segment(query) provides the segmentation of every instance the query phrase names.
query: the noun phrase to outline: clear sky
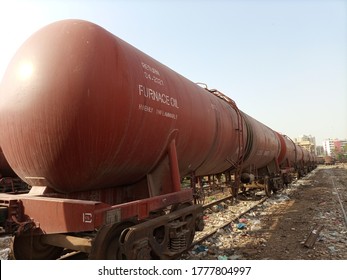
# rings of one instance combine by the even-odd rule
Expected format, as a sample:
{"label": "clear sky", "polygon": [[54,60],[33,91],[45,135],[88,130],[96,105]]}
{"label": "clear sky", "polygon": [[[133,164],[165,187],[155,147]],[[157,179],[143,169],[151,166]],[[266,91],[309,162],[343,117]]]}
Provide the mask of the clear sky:
{"label": "clear sky", "polygon": [[42,0],[36,1],[0,0],[0,77],[2,77],[10,60],[18,48],[29,36],[40,28],[54,21],[70,18],[84,19],[96,23],[194,82],[204,82],[211,88],[216,88],[234,100],[241,110],[277,131],[294,138],[304,134],[315,136],[318,145],[326,138],[347,138],[347,0],[237,0],[178,0],[170,1],[148,0],[69,0]]}

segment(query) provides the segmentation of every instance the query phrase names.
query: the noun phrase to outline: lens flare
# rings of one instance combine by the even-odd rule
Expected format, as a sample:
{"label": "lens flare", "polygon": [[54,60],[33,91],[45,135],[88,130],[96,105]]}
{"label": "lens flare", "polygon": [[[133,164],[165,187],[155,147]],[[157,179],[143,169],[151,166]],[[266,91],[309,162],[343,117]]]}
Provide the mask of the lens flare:
{"label": "lens flare", "polygon": [[19,73],[18,71],[19,77],[20,79],[25,80],[30,78],[33,72],[34,68],[33,69],[33,64],[31,62],[25,61],[27,62],[22,62],[19,67]]}

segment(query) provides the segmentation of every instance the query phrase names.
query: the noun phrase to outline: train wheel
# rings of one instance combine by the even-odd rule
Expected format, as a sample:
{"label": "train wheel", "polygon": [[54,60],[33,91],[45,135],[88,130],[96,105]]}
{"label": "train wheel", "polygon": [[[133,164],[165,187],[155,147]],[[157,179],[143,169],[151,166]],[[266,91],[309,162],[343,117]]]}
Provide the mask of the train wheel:
{"label": "train wheel", "polygon": [[265,192],[266,196],[271,197],[272,189],[272,185],[271,180],[270,180],[267,178],[265,178],[264,183]]}
{"label": "train wheel", "polygon": [[13,247],[13,251],[15,259],[20,260],[52,260],[56,259],[60,257],[64,248],[54,246],[46,244],[41,241],[41,235],[25,234],[27,235],[19,235],[14,238]]}
{"label": "train wheel", "polygon": [[120,244],[119,239],[123,231],[135,224],[131,222],[126,222],[119,224],[115,224],[102,227],[98,232],[93,242],[92,249],[88,259],[101,260],[114,260],[125,259],[125,256],[121,254],[120,249]]}
{"label": "train wheel", "polygon": [[278,181],[276,186],[274,190],[274,193],[277,193],[277,191],[283,189],[285,185],[284,182],[283,178],[280,178]]}
{"label": "train wheel", "polygon": [[197,204],[204,204],[205,200],[205,194],[203,190],[201,189],[203,188],[199,188],[194,195],[195,200]]}

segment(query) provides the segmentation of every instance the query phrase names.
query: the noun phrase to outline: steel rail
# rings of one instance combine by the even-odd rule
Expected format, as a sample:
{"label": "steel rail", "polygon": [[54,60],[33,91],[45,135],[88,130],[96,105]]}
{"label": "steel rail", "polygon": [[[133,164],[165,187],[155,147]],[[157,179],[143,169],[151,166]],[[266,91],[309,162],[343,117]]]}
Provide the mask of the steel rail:
{"label": "steel rail", "polygon": [[344,217],[346,227],[347,229],[347,217],[346,212],[342,203],[342,201],[340,197],[340,195],[334,181],[333,177],[331,178],[332,182],[334,188],[339,202],[341,209],[342,213]]}

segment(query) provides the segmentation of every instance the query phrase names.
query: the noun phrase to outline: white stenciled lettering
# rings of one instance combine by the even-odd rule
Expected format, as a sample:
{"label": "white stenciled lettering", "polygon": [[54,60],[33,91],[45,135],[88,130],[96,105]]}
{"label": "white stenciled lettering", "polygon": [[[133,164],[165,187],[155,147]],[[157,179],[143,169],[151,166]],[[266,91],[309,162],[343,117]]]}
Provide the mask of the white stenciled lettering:
{"label": "white stenciled lettering", "polygon": [[178,100],[175,98],[171,97],[168,95],[144,86],[139,84],[139,95],[152,100],[155,101],[162,103],[175,108],[179,108],[178,104]]}
{"label": "white stenciled lettering", "polygon": [[145,87],[141,85],[139,85],[139,95],[142,96],[143,95],[144,97],[145,91]]}
{"label": "white stenciled lettering", "polygon": [[148,71],[153,73],[154,74],[158,76],[160,76],[160,74],[158,70],[156,68],[152,67],[149,65],[143,62],[141,62],[142,67]]}
{"label": "white stenciled lettering", "polygon": [[139,110],[140,110],[151,113],[153,112],[153,108],[149,106],[143,104],[139,104]]}
{"label": "white stenciled lettering", "polygon": [[163,80],[152,74],[145,72],[144,73],[145,78],[150,80],[159,85],[163,86],[164,84]]}
{"label": "white stenciled lettering", "polygon": [[179,108],[178,107],[177,99],[173,98],[170,98],[170,105],[173,107]]}
{"label": "white stenciled lettering", "polygon": [[164,117],[169,118],[176,120],[177,118],[177,114],[169,112],[164,111],[159,109],[156,109],[156,114]]}

